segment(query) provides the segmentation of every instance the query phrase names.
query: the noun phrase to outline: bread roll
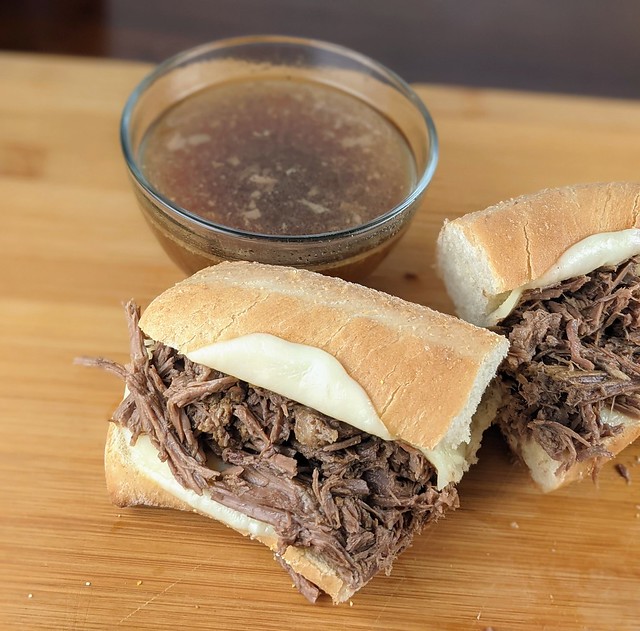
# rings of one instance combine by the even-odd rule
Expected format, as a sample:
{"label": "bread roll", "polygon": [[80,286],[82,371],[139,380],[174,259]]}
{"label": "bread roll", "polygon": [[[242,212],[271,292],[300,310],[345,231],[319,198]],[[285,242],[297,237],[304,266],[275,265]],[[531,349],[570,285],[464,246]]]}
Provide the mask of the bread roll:
{"label": "bread roll", "polygon": [[[437,248],[438,268],[460,317],[482,326],[495,325],[507,318],[526,290],[553,286],[562,281],[588,274],[601,267],[615,266],[640,253],[640,183],[594,183],[545,190],[506,201],[446,223],[440,232]],[[532,477],[545,492],[592,473],[607,458],[597,457],[581,460],[565,471],[528,433],[519,434],[503,423],[503,432],[511,447],[530,469]],[[600,445],[614,456],[640,435],[640,420],[616,411],[614,423],[605,407],[602,411],[602,421],[622,427],[619,434],[603,438]]]}
{"label": "bread roll", "polygon": [[[451,488],[475,459],[481,436],[494,414],[495,398],[487,395],[479,407],[482,397],[509,345],[504,338],[461,321],[374,290],[302,270],[237,262],[223,263],[200,272],[163,293],[146,310],[138,325],[151,342],[150,358],[156,344],[165,345],[196,363],[265,389],[386,440],[402,440],[422,452],[438,471],[438,489]],[[218,520],[272,548],[291,569],[330,595],[336,603],[345,601],[360,587],[349,583],[313,546],[289,545],[283,550],[274,526],[215,501],[206,488],[201,494],[182,485],[146,434],[135,436],[124,424],[111,425],[105,452],[107,484],[113,502],[121,506],[144,505],[190,510]],[[120,375],[126,369],[110,363]]]}

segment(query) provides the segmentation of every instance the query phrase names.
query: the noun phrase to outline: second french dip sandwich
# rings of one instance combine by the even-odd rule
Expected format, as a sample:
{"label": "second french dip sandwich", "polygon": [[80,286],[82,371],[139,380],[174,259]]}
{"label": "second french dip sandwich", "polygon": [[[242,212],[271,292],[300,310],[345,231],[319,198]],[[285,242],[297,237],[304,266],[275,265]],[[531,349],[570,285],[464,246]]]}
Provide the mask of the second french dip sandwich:
{"label": "second french dip sandwich", "polygon": [[505,338],[450,317],[361,286],[301,270],[246,263],[222,263],[183,281],[154,300],[138,322],[138,309],[130,302],[128,310],[132,360],[125,367],[106,360],[83,360],[117,373],[128,388],[110,426],[105,455],[108,489],[115,504],[162,506],[194,511],[219,520],[270,547],[304,595],[314,601],[321,589],[339,603],[346,600],[381,570],[389,571],[395,558],[425,526],[459,504],[455,486],[474,459],[483,432],[496,410],[480,400],[509,346]]}
{"label": "second french dip sandwich", "polygon": [[640,185],[632,183],[602,183],[559,188],[517,198],[449,222],[443,228],[438,239],[438,265],[458,313],[467,320],[505,335],[510,339],[511,349],[498,374],[503,401],[496,419],[510,445],[529,468],[533,479],[546,492],[594,471],[640,435]]}

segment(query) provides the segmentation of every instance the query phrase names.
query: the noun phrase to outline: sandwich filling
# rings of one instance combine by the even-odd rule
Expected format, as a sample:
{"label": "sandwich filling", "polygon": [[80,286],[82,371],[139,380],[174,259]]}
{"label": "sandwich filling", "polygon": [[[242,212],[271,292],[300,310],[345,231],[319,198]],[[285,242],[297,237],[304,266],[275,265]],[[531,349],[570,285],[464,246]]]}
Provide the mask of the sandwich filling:
{"label": "sandwich filling", "polygon": [[[273,392],[196,363],[167,346],[146,338],[138,326],[139,311],[133,303],[127,305],[131,346],[131,362],[125,366],[103,359],[88,361],[115,373],[126,382],[128,393],[112,417],[113,422],[129,430],[132,445],[143,435],[149,439],[161,461],[166,462],[176,480],[185,488],[272,527],[278,538],[277,553],[280,559],[290,545],[307,549],[330,565],[352,590],[358,590],[380,570],[390,571],[394,559],[425,526],[459,504],[453,483],[438,491],[436,470],[420,451],[403,442],[382,439]],[[313,602],[318,596],[318,588],[286,566],[301,592]]]}
{"label": "sandwich filling", "polygon": [[605,440],[623,431],[620,414],[640,420],[640,256],[635,256],[617,265],[601,267],[592,272],[565,280],[549,287],[524,291],[514,310],[492,330],[509,337],[510,351],[497,373],[506,403],[499,411],[497,420],[505,434],[519,444],[534,441],[558,464],[556,475],[568,471],[576,462],[613,456],[605,447]]}

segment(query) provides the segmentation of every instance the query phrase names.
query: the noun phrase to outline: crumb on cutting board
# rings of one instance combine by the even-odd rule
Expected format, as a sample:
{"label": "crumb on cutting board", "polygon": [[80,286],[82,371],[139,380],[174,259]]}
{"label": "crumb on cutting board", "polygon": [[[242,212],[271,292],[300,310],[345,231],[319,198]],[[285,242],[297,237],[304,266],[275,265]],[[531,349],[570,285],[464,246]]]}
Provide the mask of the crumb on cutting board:
{"label": "crumb on cutting board", "polygon": [[624,478],[627,484],[631,484],[631,475],[628,469],[624,464],[619,463],[615,465],[615,469],[622,478]]}

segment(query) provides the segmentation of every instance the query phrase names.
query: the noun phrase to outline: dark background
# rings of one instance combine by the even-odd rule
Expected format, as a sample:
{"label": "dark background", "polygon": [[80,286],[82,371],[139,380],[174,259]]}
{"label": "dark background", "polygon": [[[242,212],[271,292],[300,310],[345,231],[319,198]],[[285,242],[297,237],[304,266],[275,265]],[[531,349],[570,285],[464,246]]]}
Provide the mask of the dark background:
{"label": "dark background", "polygon": [[267,33],[314,37],[346,45],[378,59],[410,81],[417,81],[640,98],[640,0],[0,0],[0,49],[133,59],[157,62],[185,48],[214,39],[244,34]]}

